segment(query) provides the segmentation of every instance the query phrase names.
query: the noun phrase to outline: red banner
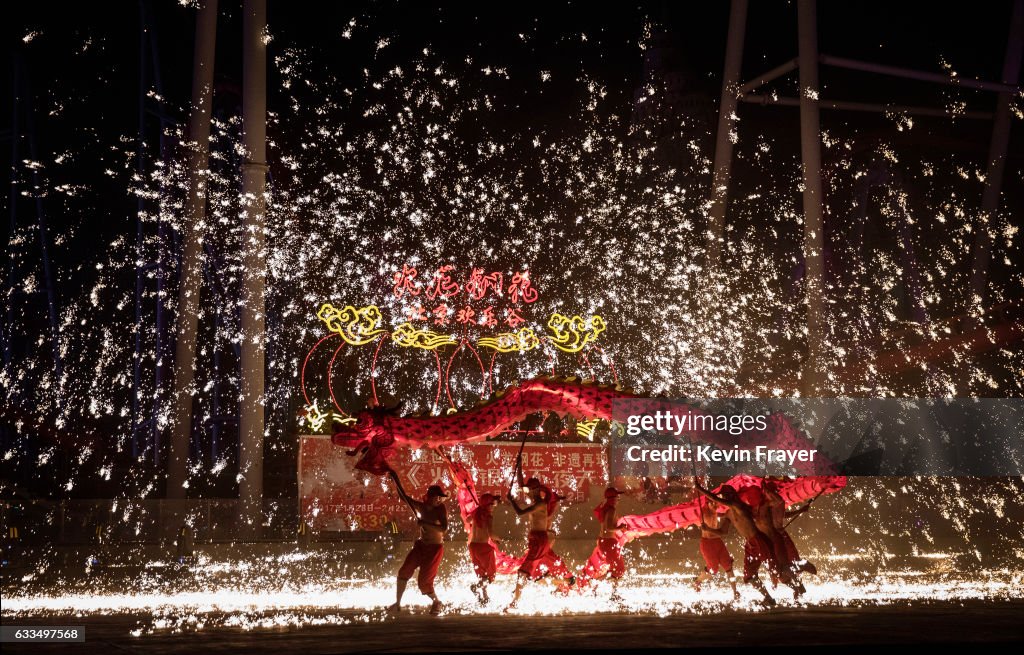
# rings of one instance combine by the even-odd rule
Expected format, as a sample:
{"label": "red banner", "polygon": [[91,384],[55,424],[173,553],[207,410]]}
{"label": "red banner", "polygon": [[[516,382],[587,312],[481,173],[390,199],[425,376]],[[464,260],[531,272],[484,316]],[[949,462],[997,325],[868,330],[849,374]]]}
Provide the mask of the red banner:
{"label": "red banner", "polygon": [[[390,480],[353,469],[355,458],[346,455],[344,449],[332,444],[329,435],[300,436],[299,468],[298,473],[301,512],[314,531],[380,531],[391,519],[395,520],[403,531],[411,531],[416,527],[409,510],[398,497]],[[528,442],[523,451],[523,470],[527,477],[536,476],[572,502],[590,501],[600,495],[607,483],[607,457],[605,448],[599,444],[564,444]],[[483,442],[461,446],[448,453],[452,458],[462,463],[473,476],[479,493],[506,493],[520,444],[511,442]],[[388,461],[398,473],[408,494],[420,497],[429,485],[439,482],[452,492],[452,480],[445,460],[439,453],[425,449],[404,449]]]}

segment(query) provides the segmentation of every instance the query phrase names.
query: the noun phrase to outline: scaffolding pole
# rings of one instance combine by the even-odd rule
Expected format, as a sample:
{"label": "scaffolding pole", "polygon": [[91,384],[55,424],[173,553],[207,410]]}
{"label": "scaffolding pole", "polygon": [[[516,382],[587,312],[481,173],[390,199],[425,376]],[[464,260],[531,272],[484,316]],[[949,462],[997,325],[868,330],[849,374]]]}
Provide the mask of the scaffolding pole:
{"label": "scaffolding pole", "polygon": [[802,391],[805,396],[812,397],[823,391],[824,371],[824,336],[826,325],[825,309],[823,200],[821,170],[819,93],[816,6],[815,0],[797,0],[800,104],[801,148],[803,183],[805,287],[807,318],[807,353],[802,372]]}
{"label": "scaffolding pole", "polygon": [[[32,166],[32,186],[35,206],[41,258],[47,302],[47,314],[49,321],[55,380],[55,384],[59,390],[63,387],[63,373],[57,303],[51,263],[49,255],[47,217],[44,202],[45,193],[44,186],[38,167]],[[26,68],[23,79],[24,83],[25,119],[30,158],[34,162],[39,162],[39,157],[36,139],[34,108],[30,85],[27,81],[28,73]]]}
{"label": "scaffolding pole", "polygon": [[206,206],[206,191],[215,58],[218,0],[205,0],[197,11],[192,98],[187,149],[189,181],[185,212],[186,222],[182,231],[182,253],[176,322],[176,349],[174,363],[174,409],[168,469],[167,498],[186,498],[187,468],[192,433],[195,360],[202,273],[202,251]]}
{"label": "scaffolding pole", "polygon": [[708,267],[715,270],[719,269],[724,241],[725,223],[733,149],[733,134],[738,97],[748,4],[747,0],[731,0],[729,24],[715,150],[712,189],[712,202],[709,213],[708,248]]}
{"label": "scaffolding pole", "polygon": [[17,213],[18,191],[18,170],[20,159],[20,140],[21,128],[19,120],[21,87],[20,78],[21,66],[19,56],[15,53],[12,74],[13,79],[12,98],[11,158],[9,174],[9,234],[7,246],[8,256],[8,267],[6,284],[4,290],[6,303],[4,331],[3,335],[4,365],[10,366],[13,355],[14,322],[15,266],[14,242],[18,225]]}
{"label": "scaffolding pole", "polygon": [[266,0],[244,0],[243,12],[243,137],[246,158],[242,166],[242,217],[244,228],[242,300],[241,307],[241,392],[239,412],[239,525],[242,538],[259,537],[262,520],[265,352],[265,285],[266,265],[265,250],[266,122]]}

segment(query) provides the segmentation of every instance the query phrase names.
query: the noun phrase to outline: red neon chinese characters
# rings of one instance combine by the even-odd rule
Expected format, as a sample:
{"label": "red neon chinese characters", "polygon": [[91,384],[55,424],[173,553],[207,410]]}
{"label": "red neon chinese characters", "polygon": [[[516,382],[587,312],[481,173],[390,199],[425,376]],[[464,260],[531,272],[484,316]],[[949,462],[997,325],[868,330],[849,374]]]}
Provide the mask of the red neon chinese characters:
{"label": "red neon chinese characters", "polygon": [[396,298],[400,298],[407,292],[412,296],[418,296],[421,290],[419,284],[414,281],[418,274],[416,268],[403,264],[402,271],[394,273],[393,278],[395,283],[393,287],[393,292]]}
{"label": "red neon chinese characters", "polygon": [[538,297],[538,293],[536,289],[531,287],[528,270],[527,272],[513,274],[508,290],[512,302],[518,304],[521,296],[523,302],[528,303],[532,303],[536,301]]}
{"label": "red neon chinese characters", "polygon": [[516,309],[509,308],[505,310],[506,317],[504,323],[514,330],[520,325],[527,321],[520,315]]}
{"label": "red neon chinese characters", "polygon": [[488,328],[496,326],[498,322],[494,315],[494,308],[490,306],[481,311],[479,324]]}
{"label": "red neon chinese characters", "polygon": [[426,296],[432,300],[440,297],[445,299],[458,294],[461,290],[461,286],[452,280],[449,272],[453,270],[455,266],[447,265],[442,267],[435,273],[431,285],[426,292]]}
{"label": "red neon chinese characters", "polygon": [[447,304],[443,303],[433,309],[432,313],[434,316],[434,324],[441,326],[446,326],[449,322],[448,316],[449,312],[449,308]]}
{"label": "red neon chinese characters", "polygon": [[473,268],[469,279],[466,283],[465,288],[470,297],[475,300],[483,299],[491,288],[496,289],[496,295],[501,295],[503,283],[503,275],[499,272],[494,272],[488,275],[483,274],[483,269],[477,268]]}
{"label": "red neon chinese characters", "polygon": [[424,321],[428,320],[426,313],[426,311],[422,305],[417,304],[413,307],[405,309],[405,315],[408,321]]}
{"label": "red neon chinese characters", "polygon": [[[418,280],[417,267],[405,263],[400,270],[392,273],[393,286],[392,291],[395,298],[404,299],[408,305],[401,310],[408,321],[431,322],[439,327],[455,323],[466,326],[476,325],[482,328],[508,327],[516,329],[528,321],[522,314],[523,305],[536,302],[540,294],[532,284],[528,270],[508,274],[498,270],[487,273],[483,267],[472,267],[464,283],[456,282],[460,271],[452,264],[437,267],[430,280]],[[510,307],[495,298],[507,298],[517,307]],[[414,304],[414,299],[423,301],[422,305]]]}

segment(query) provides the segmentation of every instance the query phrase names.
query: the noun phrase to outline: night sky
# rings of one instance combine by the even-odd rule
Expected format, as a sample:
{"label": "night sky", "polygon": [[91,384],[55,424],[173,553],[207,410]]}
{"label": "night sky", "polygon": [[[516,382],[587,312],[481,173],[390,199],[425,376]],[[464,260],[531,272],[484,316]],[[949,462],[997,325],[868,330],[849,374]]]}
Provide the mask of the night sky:
{"label": "night sky", "polygon": [[[716,114],[728,13],[728,2],[694,3],[519,3],[514,7],[436,7],[410,2],[269,3],[270,58],[292,45],[303,49],[329,74],[358,86],[365,68],[379,71],[414,58],[427,46],[441,58],[457,61],[470,57],[484,65],[507,68],[512,84],[503,84],[497,99],[506,110],[501,116],[509,132],[526,126],[557,130],[574,104],[573,86],[557,83],[585,73],[601,81],[626,112],[643,77],[643,54],[638,46],[646,25],[663,26],[676,50],[673,68],[687,72],[688,91],[705,95]],[[76,143],[109,142],[138,133],[140,6],[144,5],[157,42],[159,73],[167,113],[175,120],[188,122],[183,110],[190,96],[194,10],[169,1],[137,3],[18,3],[10,8],[4,24],[4,64],[0,69],[0,86],[11,89],[12,56],[23,58],[37,110],[36,136],[41,153],[55,153]],[[984,3],[953,13],[935,11],[935,4],[922,2],[841,4],[824,2],[819,5],[819,49],[824,53],[940,73],[947,64],[961,77],[996,80],[1001,72],[1010,2]],[[837,69],[821,67],[822,98],[943,107],[955,97],[966,101],[970,110],[989,110],[995,102],[991,94]],[[743,62],[743,79],[749,79],[796,55],[796,5],[784,2],[751,2]],[[230,113],[239,103],[241,17],[238,3],[221,2],[218,37],[217,106]],[[983,158],[987,150],[988,123],[981,121],[921,118],[924,129],[904,136],[918,147],[951,148]],[[781,147],[798,154],[798,114],[794,108],[741,106],[744,133],[776,133]],[[102,225],[91,225],[80,250],[87,250],[90,237],[133,227],[132,203],[111,189],[99,199],[107,216]],[[823,111],[823,129],[847,134],[886,130],[891,123],[873,114]],[[285,112],[282,130],[288,130],[287,114],[271,62],[268,110]],[[11,102],[0,104],[0,125],[11,125]],[[153,115],[147,116],[147,136],[153,148],[156,137]],[[1010,202],[1020,199],[1011,174],[1006,176]],[[550,71],[553,84],[536,85],[539,70]],[[383,39],[389,42],[369,58],[367,45]],[[777,86],[791,96],[796,73]],[[1011,153],[1020,153],[1021,131],[1015,131]],[[62,270],[74,260],[74,251],[61,257]],[[50,110],[58,103],[66,110],[55,117]],[[351,39],[341,37],[352,19]],[[55,215],[51,229],[60,229],[60,215]],[[93,187],[110,182],[96,176]],[[74,283],[63,275],[59,286]]]}

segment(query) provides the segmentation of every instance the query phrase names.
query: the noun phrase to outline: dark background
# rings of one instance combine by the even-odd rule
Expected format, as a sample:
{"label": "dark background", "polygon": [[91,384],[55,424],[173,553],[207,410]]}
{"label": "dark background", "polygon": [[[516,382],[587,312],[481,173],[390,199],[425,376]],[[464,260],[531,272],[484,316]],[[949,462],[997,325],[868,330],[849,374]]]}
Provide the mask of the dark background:
{"label": "dark background", "polygon": [[[515,133],[527,126],[558,131],[578,105],[575,86],[558,83],[585,74],[601,81],[625,116],[632,112],[635,91],[645,82],[644,53],[639,47],[648,25],[663,38],[667,68],[682,73],[687,93],[703,102],[711,132],[703,136],[709,157],[720,89],[729,2],[535,3],[433,7],[417,2],[286,3],[269,1],[269,111],[282,117],[270,136],[286,143],[298,138],[273,60],[287,47],[303,48],[315,66],[353,88],[365,84],[363,68],[380,70],[415,59],[424,47],[457,63],[469,56],[483,65],[506,66],[512,83],[506,85],[493,127]],[[53,210],[48,217],[53,256],[57,307],[86,293],[96,252],[119,234],[134,235],[137,205],[120,179],[104,174],[104,167],[124,164],[110,145],[139,133],[140,17],[144,14],[157,48],[143,53],[148,65],[155,61],[164,102],[145,100],[143,132],[151,157],[159,150],[159,112],[172,122],[186,124],[190,91],[195,10],[173,2],[64,3],[40,1],[6,6],[0,88],[13,89],[14,61],[20,59],[26,89],[34,107],[38,161],[49,161],[61,152],[90,152],[90,166],[73,167],[75,182],[89,188],[90,219]],[[961,78],[999,79],[1005,51],[1010,1],[974,4],[943,12],[930,2],[818,3],[820,52],[937,73],[947,61]],[[957,154],[984,170],[991,127],[988,121],[917,118],[915,130],[897,134],[891,119],[874,114],[822,111],[822,129],[838,137],[855,135],[867,142],[875,132],[894,142],[905,159]],[[946,107],[954,99],[966,100],[969,109],[987,111],[994,107],[994,94],[822,67],[820,74],[825,99]],[[752,2],[748,17],[741,79],[749,79],[797,55],[795,3]],[[221,2],[217,49],[215,111],[226,118],[238,114],[241,68],[241,3]],[[798,115],[795,108],[740,106],[742,135],[765,135],[773,140],[773,157],[790,162],[799,158]],[[1015,120],[1002,206],[1020,207],[1022,131]],[[741,145],[734,168],[736,188],[756,183],[756,169],[745,164]],[[12,97],[6,93],[0,107],[0,130],[11,125]],[[64,494],[42,475],[32,476],[44,495]],[[795,73],[775,85],[782,95],[795,95]],[[1018,273],[996,261],[993,276],[1006,281]],[[73,493],[104,495],[119,489],[82,486]],[[44,315],[39,312],[27,332],[46,333]],[[553,83],[537,84],[539,70],[550,70]],[[353,17],[356,22],[350,40],[340,36]],[[213,494],[231,496],[230,485],[208,489]],[[42,172],[44,186],[65,181]],[[280,458],[283,473],[294,469],[294,460]],[[359,129],[360,115],[351,112],[352,128]],[[388,38],[388,46],[375,51],[374,42]],[[23,186],[33,184],[22,169],[19,179]],[[268,496],[292,491],[268,487]],[[271,174],[280,173],[279,162],[271,161]],[[156,88],[153,73],[145,88]],[[38,32],[29,44],[22,37]],[[32,215],[26,206],[20,220]]]}

